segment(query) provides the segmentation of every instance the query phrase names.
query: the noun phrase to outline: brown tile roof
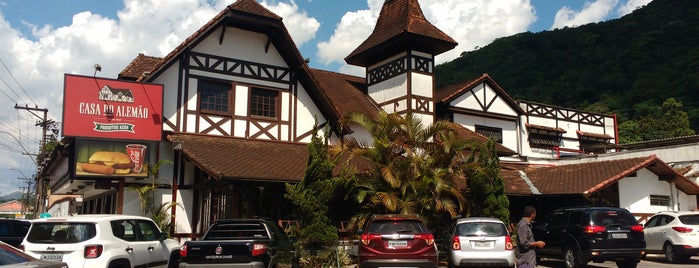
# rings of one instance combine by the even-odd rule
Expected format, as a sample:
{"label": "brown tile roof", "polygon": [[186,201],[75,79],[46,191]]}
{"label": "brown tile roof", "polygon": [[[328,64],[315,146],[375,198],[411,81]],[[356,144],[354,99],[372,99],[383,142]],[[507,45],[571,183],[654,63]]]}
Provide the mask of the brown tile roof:
{"label": "brown tile roof", "polygon": [[166,136],[170,142],[179,141],[183,142],[183,154],[213,178],[222,179],[285,182],[300,182],[303,178],[308,157],[307,144],[287,143],[275,141],[249,140],[226,137],[218,137],[189,134],[173,134]]}
{"label": "brown tile roof", "polygon": [[514,99],[491,77],[486,73],[477,78],[471,80],[467,80],[460,83],[449,85],[441,88],[435,89],[434,97],[437,104],[444,107],[447,103],[471,90],[476,86],[482,83],[487,83],[494,90],[498,93],[498,95],[516,111],[520,114],[524,114],[524,112]]}
{"label": "brown tile roof", "polygon": [[532,189],[533,185],[531,187],[522,176],[527,173],[525,170],[529,169],[529,164],[523,163],[508,163],[500,162],[500,175],[504,180],[505,191],[506,195],[528,196],[534,194]]}
{"label": "brown tile roof", "polygon": [[674,170],[655,155],[651,156],[616,160],[600,161],[595,162],[528,169],[526,175],[537,188],[544,194],[580,194],[587,196],[595,193],[644,168],[649,170],[657,175],[662,179],[671,181],[676,183],[677,187],[687,194],[699,194],[699,186]]}
{"label": "brown tile roof", "polygon": [[333,72],[315,69],[310,69],[312,77],[337,113],[343,117],[351,113],[360,112],[373,117],[378,113],[379,109],[373,101],[366,94],[366,87],[364,78]]}
{"label": "brown tile roof", "polygon": [[414,49],[436,55],[454,48],[457,44],[453,39],[430,23],[424,16],[417,0],[389,0],[385,1],[374,29],[371,35],[351,53],[345,59],[347,63],[355,65],[365,66],[401,51],[409,49]]}
{"label": "brown tile roof", "polygon": [[275,20],[282,20],[282,17],[281,17],[265,8],[256,1],[254,0],[239,0],[229,5],[228,8],[244,12],[255,15],[266,17]]}
{"label": "brown tile roof", "polygon": [[602,139],[615,139],[611,136],[606,134],[602,134],[585,132],[578,130],[576,130],[576,132],[579,136],[583,136],[595,138]]}
{"label": "brown tile roof", "polygon": [[541,130],[555,132],[564,133],[568,132],[567,131],[561,128],[555,127],[550,127],[538,125],[533,124],[525,123],[525,126],[528,128]]}
{"label": "brown tile roof", "polygon": [[[0,213],[14,213],[21,212],[23,207],[21,202],[17,200],[13,200],[0,204]],[[26,211],[29,208],[25,208]]]}
{"label": "brown tile roof", "polygon": [[131,63],[124,68],[118,75],[118,79],[136,81],[141,79],[145,72],[149,72],[157,65],[163,60],[163,58],[157,57],[147,56],[140,52],[137,57],[133,59]]}
{"label": "brown tile roof", "polygon": [[[479,142],[484,143],[488,141],[488,138],[476,132],[469,129],[458,124],[452,123],[457,133],[461,136],[467,139],[471,140],[475,140]],[[516,152],[502,145],[503,144],[496,143],[496,151],[499,156],[511,156],[516,154]]]}

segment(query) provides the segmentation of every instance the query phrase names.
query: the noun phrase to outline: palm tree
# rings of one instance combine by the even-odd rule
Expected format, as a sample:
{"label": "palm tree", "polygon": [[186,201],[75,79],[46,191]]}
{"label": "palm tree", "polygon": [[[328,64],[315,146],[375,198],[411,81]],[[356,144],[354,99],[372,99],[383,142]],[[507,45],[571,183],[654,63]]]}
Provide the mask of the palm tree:
{"label": "palm tree", "polygon": [[353,192],[355,200],[363,205],[364,213],[354,219],[355,224],[360,224],[369,214],[378,213],[418,214],[435,218],[446,215],[452,219],[464,211],[466,201],[459,188],[463,186],[464,172],[467,161],[463,152],[470,144],[454,133],[451,123],[444,121],[439,121],[426,127],[412,114],[402,115],[380,112],[374,119],[360,112],[347,117],[347,123],[354,123],[359,125],[371,135],[372,140],[371,144],[352,137],[343,138],[343,147],[351,156],[367,162],[369,167],[357,181]]}

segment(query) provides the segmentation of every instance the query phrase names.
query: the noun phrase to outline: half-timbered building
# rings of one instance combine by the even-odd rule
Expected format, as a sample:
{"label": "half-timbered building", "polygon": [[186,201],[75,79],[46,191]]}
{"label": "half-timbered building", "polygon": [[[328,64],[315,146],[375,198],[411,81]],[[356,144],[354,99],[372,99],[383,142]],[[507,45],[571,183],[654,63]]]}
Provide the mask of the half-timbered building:
{"label": "half-timbered building", "polygon": [[[365,78],[310,68],[296,47],[281,18],[253,0],[238,0],[227,7],[162,59],[139,54],[119,75],[118,79],[163,84],[163,138],[157,149],[157,159],[171,160],[172,164],[162,166],[154,184],[158,186],[159,203],[177,203],[170,211],[174,224],[172,234],[182,239],[192,239],[201,234],[212,220],[226,218],[261,216],[279,219],[296,218],[291,203],[284,199],[285,184],[299,182],[303,176],[308,156],[307,146],[315,126],[320,126],[321,135],[328,135],[334,143],[346,135],[370,141],[367,132],[355,125],[340,126],[341,119],[348,114],[358,112],[373,115],[380,111],[402,114],[413,113],[427,125],[437,120],[444,119],[454,122],[460,135],[483,141],[489,138],[495,140],[506,180],[507,194],[527,202],[551,196],[595,204],[608,203],[647,213],[649,205],[640,209],[638,203],[652,196],[682,193],[681,204],[695,204],[699,186],[685,178],[655,156],[612,164],[616,168],[608,173],[609,164],[589,164],[575,167],[580,173],[561,173],[556,161],[568,160],[567,165],[586,156],[614,153],[618,150],[615,117],[610,115],[597,114],[532,102],[515,100],[487,74],[468,81],[438,89],[434,88],[434,65],[436,56],[455,47],[457,42],[429,22],[424,16],[417,0],[386,0],[372,34],[345,58],[347,62],[365,68]],[[82,212],[139,213],[139,199],[125,184],[91,183],[77,191],[67,191],[74,182],[62,175],[63,180],[49,180],[53,195],[78,194],[98,208]],[[638,192],[622,190],[631,182],[645,183],[651,181],[654,188],[640,196]],[[107,202],[118,209],[98,209]],[[150,181],[128,180],[133,184],[146,184]],[[657,186],[668,182],[675,188]],[[47,169],[62,172],[58,166]],[[627,179],[642,176],[641,180]],[[588,172],[584,178],[578,175]]]}

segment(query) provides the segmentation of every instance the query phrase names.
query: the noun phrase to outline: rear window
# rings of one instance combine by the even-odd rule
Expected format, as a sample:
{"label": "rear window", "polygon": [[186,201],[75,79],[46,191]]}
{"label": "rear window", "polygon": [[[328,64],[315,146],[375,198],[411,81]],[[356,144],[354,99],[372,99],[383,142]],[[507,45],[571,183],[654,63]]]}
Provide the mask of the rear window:
{"label": "rear window", "polygon": [[420,221],[404,220],[381,220],[377,221],[373,221],[367,228],[364,232],[371,233],[383,234],[402,233],[427,233],[429,232],[425,227]]}
{"label": "rear window", "polygon": [[269,238],[266,231],[265,226],[261,223],[220,223],[212,226],[203,239],[208,240],[218,240],[246,238],[251,239],[265,239]]}
{"label": "rear window", "polygon": [[590,217],[595,225],[603,226],[616,225],[620,225],[625,226],[638,224],[637,220],[629,213],[625,211],[621,210],[590,210]]}
{"label": "rear window", "polygon": [[96,228],[94,223],[60,222],[34,222],[27,236],[27,241],[33,243],[59,244],[72,243],[77,243],[85,241],[95,237],[96,233]]}
{"label": "rear window", "polygon": [[699,214],[693,214],[689,215],[682,215],[678,217],[680,221],[682,224],[691,225],[699,225]]}
{"label": "rear window", "polygon": [[499,223],[495,222],[468,222],[457,225],[456,232],[456,236],[507,236],[507,231],[504,224]]}

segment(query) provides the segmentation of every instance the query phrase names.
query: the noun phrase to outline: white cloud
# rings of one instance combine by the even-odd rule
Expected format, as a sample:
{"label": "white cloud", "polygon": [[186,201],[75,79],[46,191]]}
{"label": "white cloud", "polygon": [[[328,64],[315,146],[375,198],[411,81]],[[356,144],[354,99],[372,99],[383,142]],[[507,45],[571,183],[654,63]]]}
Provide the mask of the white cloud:
{"label": "white cloud", "polygon": [[263,0],[261,4],[276,14],[282,17],[285,25],[294,41],[298,48],[315,37],[316,33],[320,27],[320,23],[315,18],[309,17],[305,11],[300,10],[297,4],[293,0],[289,3],[279,2],[275,4],[270,4]]}
{"label": "white cloud", "polygon": [[623,16],[628,14],[641,7],[651,2],[653,0],[628,0],[627,2],[620,7],[619,8],[617,12],[619,16]]}
{"label": "white cloud", "polygon": [[[437,57],[437,63],[448,61],[458,57],[462,52],[471,50],[478,46],[485,46],[496,38],[511,35],[525,31],[536,19],[533,8],[529,0],[504,0],[500,1],[478,0],[426,0],[420,2],[424,14],[431,23],[452,37],[459,43],[456,48]],[[339,63],[344,64],[344,58],[368,37],[372,31],[383,2],[379,0],[368,0],[369,10],[362,10],[346,13],[336,28],[334,34],[326,41],[319,43],[317,56],[323,64]],[[339,71],[352,70],[351,68],[341,67]]]}
{"label": "white cloud", "polygon": [[553,25],[550,29],[554,29],[568,27],[575,27],[587,24],[589,23],[601,21],[607,18],[618,2],[617,0],[598,0],[594,2],[586,2],[580,11],[576,11],[566,6],[562,8],[556,13]]}

